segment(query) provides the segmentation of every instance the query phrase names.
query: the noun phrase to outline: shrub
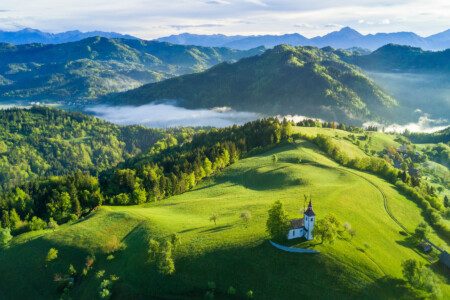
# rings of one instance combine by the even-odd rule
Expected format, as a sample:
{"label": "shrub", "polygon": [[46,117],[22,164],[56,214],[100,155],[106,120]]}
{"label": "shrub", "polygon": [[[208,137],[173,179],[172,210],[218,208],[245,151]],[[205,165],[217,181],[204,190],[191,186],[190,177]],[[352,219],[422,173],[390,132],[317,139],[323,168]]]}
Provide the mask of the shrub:
{"label": "shrub", "polygon": [[58,255],[58,250],[54,248],[50,248],[45,259],[45,262],[48,263],[56,259],[57,259]]}
{"label": "shrub", "polygon": [[11,234],[11,230],[8,228],[1,228],[0,231],[0,246],[3,247],[7,246],[12,239],[13,238]]}
{"label": "shrub", "polygon": [[230,286],[227,291],[227,294],[231,296],[237,295],[236,294],[236,289],[232,286]]}
{"label": "shrub", "polygon": [[254,294],[252,290],[248,290],[246,294],[246,298],[249,299],[253,299],[254,298]]}
{"label": "shrub", "polygon": [[34,231],[41,230],[47,227],[47,223],[38,217],[34,216],[31,220],[28,225],[30,231]]}

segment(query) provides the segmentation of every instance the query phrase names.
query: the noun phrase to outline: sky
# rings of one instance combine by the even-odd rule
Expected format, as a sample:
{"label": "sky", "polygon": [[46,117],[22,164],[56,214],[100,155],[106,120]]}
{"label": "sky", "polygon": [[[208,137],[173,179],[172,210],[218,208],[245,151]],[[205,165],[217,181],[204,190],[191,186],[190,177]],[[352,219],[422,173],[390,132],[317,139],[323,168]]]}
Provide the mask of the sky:
{"label": "sky", "polygon": [[328,0],[158,0],[0,0],[0,29],[13,31],[28,27],[55,33],[70,30],[89,31],[93,30],[112,31],[134,35],[141,38],[148,39],[185,32],[204,34],[220,33],[229,35],[238,34],[246,35],[253,34],[278,34],[298,32],[308,37],[320,35],[349,26],[365,34],[380,32],[412,31],[424,36],[450,29],[450,0],[348,0],[344,1]]}

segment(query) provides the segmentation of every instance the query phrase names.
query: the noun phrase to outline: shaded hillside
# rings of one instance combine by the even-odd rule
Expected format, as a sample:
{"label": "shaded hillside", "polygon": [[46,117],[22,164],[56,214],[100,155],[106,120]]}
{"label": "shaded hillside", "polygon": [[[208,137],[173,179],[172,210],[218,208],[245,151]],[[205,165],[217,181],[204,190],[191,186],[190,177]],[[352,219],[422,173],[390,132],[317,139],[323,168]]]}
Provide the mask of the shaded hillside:
{"label": "shaded hillside", "polygon": [[221,62],[226,61],[235,61],[243,57],[261,53],[264,49],[256,49],[248,51],[241,51],[222,48],[214,48],[174,45],[160,42],[124,39],[110,39],[98,37],[93,37],[76,42],[52,45],[32,44],[15,46],[10,44],[0,44],[0,99],[16,99],[39,100],[45,99],[69,101],[91,99],[112,92],[122,91],[140,86],[145,83],[153,82],[183,74],[201,71]]}
{"label": "shaded hillside", "polygon": [[130,104],[137,105],[165,99],[178,100],[181,105],[190,108],[210,108],[220,106],[227,106],[234,109],[254,111],[270,114],[301,114],[338,120],[350,119],[355,120],[362,120],[374,118],[386,109],[396,105],[395,100],[385,93],[355,67],[344,62],[332,52],[310,47],[292,47],[283,45],[267,51],[261,55],[248,58],[232,64],[227,63],[221,64],[202,73],[183,76],[164,81],[159,83],[149,84],[135,90],[113,96],[113,101],[118,104]]}

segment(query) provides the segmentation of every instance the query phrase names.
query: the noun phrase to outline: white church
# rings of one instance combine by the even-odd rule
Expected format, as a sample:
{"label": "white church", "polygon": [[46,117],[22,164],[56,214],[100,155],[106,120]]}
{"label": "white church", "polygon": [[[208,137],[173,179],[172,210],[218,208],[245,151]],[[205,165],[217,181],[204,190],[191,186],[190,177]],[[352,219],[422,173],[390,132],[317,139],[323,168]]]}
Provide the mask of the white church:
{"label": "white church", "polygon": [[313,240],[313,232],[315,220],[315,214],[312,207],[312,203],[310,199],[308,207],[304,212],[304,218],[294,219],[290,220],[291,227],[287,235],[287,239],[289,240],[303,237],[308,240]]}

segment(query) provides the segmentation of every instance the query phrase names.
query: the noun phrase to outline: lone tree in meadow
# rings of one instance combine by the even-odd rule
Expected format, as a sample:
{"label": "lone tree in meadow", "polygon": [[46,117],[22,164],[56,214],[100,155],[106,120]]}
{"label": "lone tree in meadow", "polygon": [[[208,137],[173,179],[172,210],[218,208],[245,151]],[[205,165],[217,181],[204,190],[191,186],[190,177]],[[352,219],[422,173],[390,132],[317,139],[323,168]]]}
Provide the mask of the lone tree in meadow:
{"label": "lone tree in meadow", "polygon": [[278,158],[276,154],[273,154],[271,158],[271,159],[274,164],[277,163],[278,159]]}
{"label": "lone tree in meadow", "polygon": [[290,226],[288,217],[283,207],[283,205],[278,199],[268,211],[268,218],[266,223],[266,227],[267,231],[273,240],[282,240],[286,238],[288,231]]}
{"label": "lone tree in meadow", "polygon": [[54,260],[58,257],[58,250],[54,248],[50,248],[45,259],[46,265],[50,262]]}
{"label": "lone tree in meadow", "polygon": [[246,228],[247,226],[248,228],[248,224],[251,218],[251,213],[248,211],[244,211],[240,213],[240,218],[244,223]]}
{"label": "lone tree in meadow", "polygon": [[215,226],[218,218],[217,213],[216,215],[215,213],[211,215],[209,219],[210,221],[214,222],[214,224]]}

